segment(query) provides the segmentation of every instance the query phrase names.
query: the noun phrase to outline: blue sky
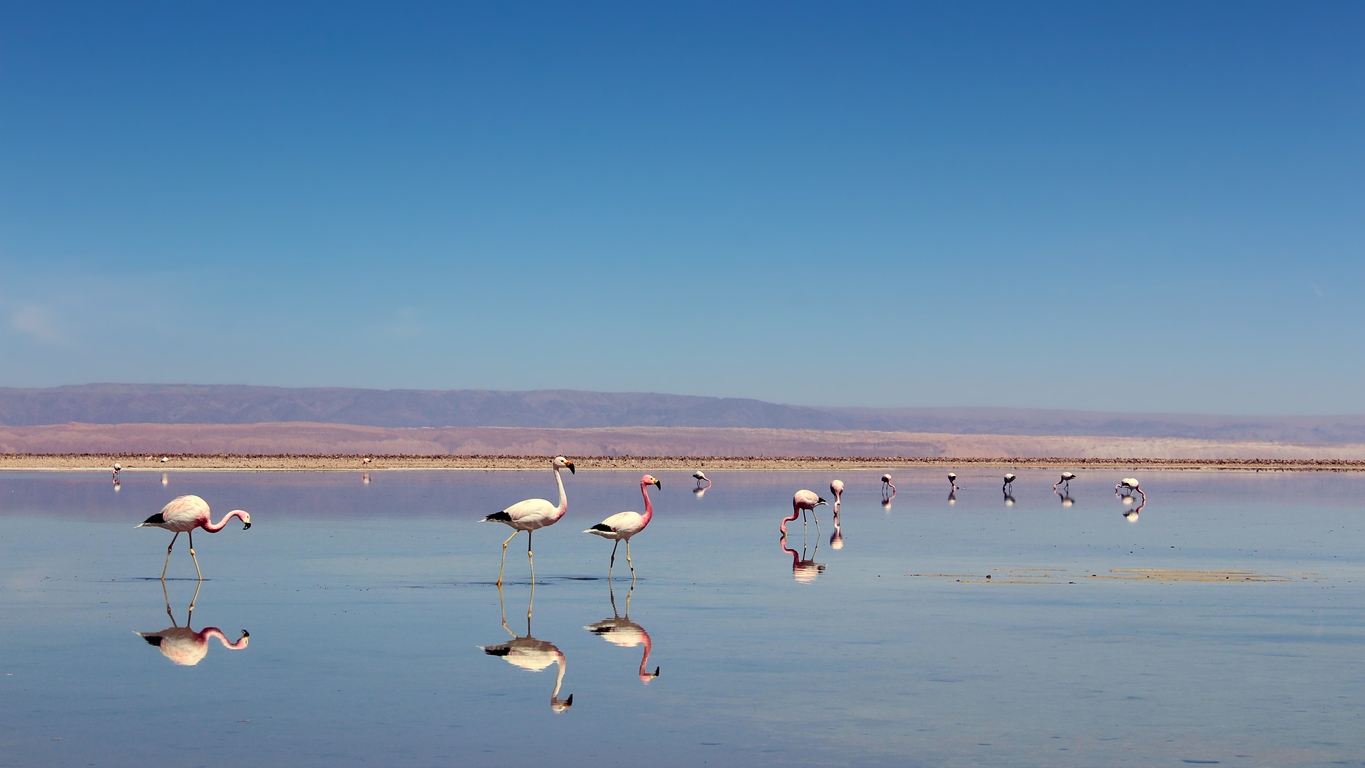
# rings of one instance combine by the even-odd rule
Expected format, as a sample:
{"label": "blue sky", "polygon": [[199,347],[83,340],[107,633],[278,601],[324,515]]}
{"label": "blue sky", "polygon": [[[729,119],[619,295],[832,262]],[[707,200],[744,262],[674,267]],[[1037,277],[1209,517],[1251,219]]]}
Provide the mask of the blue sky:
{"label": "blue sky", "polygon": [[1365,413],[1365,304],[1358,297],[1365,266],[1365,5],[1358,3],[1021,3],[329,4],[6,3],[0,10],[0,387],[112,381],[408,388],[581,389],[737,396],[804,404],[889,406],[978,405],[1227,413]]}

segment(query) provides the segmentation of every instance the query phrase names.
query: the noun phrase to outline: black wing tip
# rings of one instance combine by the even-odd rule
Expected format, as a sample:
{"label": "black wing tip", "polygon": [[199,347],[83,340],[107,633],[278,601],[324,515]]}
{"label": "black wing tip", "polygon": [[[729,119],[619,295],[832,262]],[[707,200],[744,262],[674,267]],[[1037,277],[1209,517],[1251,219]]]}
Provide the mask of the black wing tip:
{"label": "black wing tip", "polygon": [[147,518],[143,523],[143,525],[162,525],[166,523],[162,513],[159,512]]}
{"label": "black wing tip", "polygon": [[495,656],[507,656],[510,652],[510,648],[505,645],[500,646],[486,647],[482,650],[488,655]]}
{"label": "black wing tip", "polygon": [[160,635],[143,635],[143,639],[150,645],[158,647],[160,646],[162,638]]}
{"label": "black wing tip", "polygon": [[513,520],[506,511],[500,511],[486,516],[482,521],[510,522]]}
{"label": "black wing tip", "polygon": [[606,532],[613,532],[614,528],[602,523],[591,526],[590,530],[594,530]]}

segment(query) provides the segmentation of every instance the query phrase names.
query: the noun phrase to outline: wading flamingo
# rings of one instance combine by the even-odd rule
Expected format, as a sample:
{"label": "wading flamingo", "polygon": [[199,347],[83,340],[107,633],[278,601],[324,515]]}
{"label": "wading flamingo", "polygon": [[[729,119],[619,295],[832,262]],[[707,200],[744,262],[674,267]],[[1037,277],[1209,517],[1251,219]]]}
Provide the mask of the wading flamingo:
{"label": "wading flamingo", "polygon": [[1064,485],[1068,491],[1069,489],[1069,482],[1077,477],[1077,475],[1068,471],[1062,473],[1058,482],[1054,484],[1053,490],[1056,492],[1058,485]]}
{"label": "wading flamingo", "polygon": [[642,515],[633,511],[620,512],[607,518],[583,532],[615,540],[609,565],[609,581],[614,564],[614,557],[621,540],[627,541],[627,559],[634,579],[633,563],[630,553],[630,539],[641,531],[649,524],[653,514],[652,504],[647,491],[648,486],[653,485],[660,490],[662,482],[645,473],[640,482],[641,492],[644,498],[646,512]]}
{"label": "wading flamingo", "polygon": [[804,526],[804,513],[809,510],[814,516],[814,508],[821,505],[829,505],[826,501],[810,490],[799,490],[793,496],[793,513],[791,517],[783,519],[779,529],[784,537],[787,531],[786,524],[796,519],[798,515],[802,516]]}
{"label": "wading flamingo", "polygon": [[115,482],[117,482],[122,468],[119,463],[114,463],[112,471],[112,477]]}
{"label": "wading flamingo", "polygon": [[837,518],[841,501],[841,497],[845,487],[843,481],[837,479],[830,482],[830,488],[831,492],[834,497],[833,511]]}
{"label": "wading flamingo", "polygon": [[1116,493],[1129,496],[1134,492],[1141,494],[1145,504],[1145,493],[1140,489],[1139,482],[1136,478],[1123,478],[1120,483],[1115,486]]}
{"label": "wading flamingo", "polygon": [[193,606],[200,590],[197,584],[185,627],[181,627],[177,624],[171,611],[168,594],[163,580],[163,592],[166,598],[166,609],[173,626],[156,632],[134,632],[149,644],[159,648],[160,652],[178,666],[195,666],[206,656],[210,639],[217,638],[223,646],[231,650],[242,650],[248,647],[249,634],[244,628],[237,642],[230,642],[224,633],[216,627],[208,627],[198,632],[191,630]]}
{"label": "wading flamingo", "polygon": [[958,486],[956,486],[956,482],[957,474],[949,472],[948,474],[948,478],[950,481],[950,491],[954,491],[958,489]]}
{"label": "wading flamingo", "polygon": [[624,617],[618,614],[614,600],[614,593],[609,579],[609,593],[614,616],[585,627],[588,631],[619,647],[632,647],[643,644],[643,655],[639,666],[638,675],[642,683],[647,685],[654,679],[660,676],[659,666],[651,673],[647,671],[647,666],[652,650],[651,638],[645,629],[629,618],[629,606],[634,587],[633,581],[626,599],[626,612]]}
{"label": "wading flamingo", "polygon": [[1003,478],[1002,492],[1012,490],[1012,484],[1017,477],[1011,473],[1006,473]]}
{"label": "wading flamingo", "polygon": [[884,501],[890,501],[896,494],[896,487],[891,484],[891,477],[889,473],[883,475],[881,479],[883,484],[882,492]]}
{"label": "wading flamingo", "polygon": [[[698,470],[692,475],[697,482],[697,490],[705,490],[710,488],[711,482],[701,470]],[[703,488],[702,484],[704,481],[706,485]]]}
{"label": "wading flamingo", "polygon": [[502,545],[502,557],[497,585],[501,587],[507,546],[514,537],[524,530],[528,533],[528,560],[530,564],[531,580],[534,587],[534,570],[531,546],[531,534],[534,530],[554,524],[567,512],[567,498],[560,473],[561,469],[568,468],[572,475],[576,473],[574,463],[559,455],[552,460],[552,467],[558,487],[559,495],[558,507],[545,499],[530,499],[519,502],[503,510],[486,516],[481,522],[500,522],[516,530]]}
{"label": "wading flamingo", "polygon": [[[502,625],[514,639],[509,642],[493,646],[478,646],[486,655],[502,657],[509,663],[531,672],[538,672],[553,664],[557,664],[558,668],[551,698],[552,712],[561,713],[573,705],[573,695],[561,701],[558,697],[566,671],[566,660],[564,654],[553,644],[531,637],[531,604],[528,604],[527,621],[527,635],[518,637],[507,625],[505,618],[505,608],[502,612]],[[503,608],[502,591],[499,586],[500,609]],[[534,585],[532,585],[532,603]]]}
{"label": "wading flamingo", "polygon": [[185,495],[172,500],[158,513],[151,516],[135,527],[159,527],[176,533],[167,549],[166,560],[161,577],[164,580],[173,546],[180,532],[186,532],[189,537],[189,549],[198,576],[202,581],[202,574],[198,565],[193,544],[192,531],[196,528],[203,528],[206,532],[215,533],[223,529],[232,516],[239,517],[244,523],[243,530],[249,529],[251,525],[250,515],[242,510],[234,510],[228,513],[216,524],[210,522],[210,508],[202,498],[195,495]]}
{"label": "wading flamingo", "polygon": [[361,459],[361,467],[364,468],[368,466],[368,465],[372,463],[372,458],[367,457]]}

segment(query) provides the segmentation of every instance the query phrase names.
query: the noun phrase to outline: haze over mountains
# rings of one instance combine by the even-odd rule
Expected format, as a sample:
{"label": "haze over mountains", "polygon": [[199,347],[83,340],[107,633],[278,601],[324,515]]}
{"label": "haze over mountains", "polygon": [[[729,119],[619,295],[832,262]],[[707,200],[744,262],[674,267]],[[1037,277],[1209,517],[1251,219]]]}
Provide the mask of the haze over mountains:
{"label": "haze over mountains", "polygon": [[481,390],[378,390],[343,388],[292,388],[222,385],[95,384],[39,389],[0,388],[0,425],[19,427],[76,423],[97,424],[201,424],[234,425],[282,422],[300,422],[386,427],[505,427],[571,429],[639,427],[687,427],[1001,435],[1179,438],[1331,444],[1365,443],[1365,416],[1225,416],[1170,414],[1134,414],[1010,408],[834,408],[782,405],[755,400],[640,393],[604,393],[563,390],[508,392]]}

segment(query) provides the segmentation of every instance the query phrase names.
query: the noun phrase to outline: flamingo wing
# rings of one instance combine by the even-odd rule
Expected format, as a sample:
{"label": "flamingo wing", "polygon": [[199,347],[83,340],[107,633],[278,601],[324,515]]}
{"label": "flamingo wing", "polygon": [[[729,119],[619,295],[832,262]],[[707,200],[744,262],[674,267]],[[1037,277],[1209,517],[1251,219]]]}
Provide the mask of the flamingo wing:
{"label": "flamingo wing", "polygon": [[485,521],[502,522],[520,530],[534,530],[554,522],[559,508],[547,500],[541,499],[529,499],[517,503],[499,512],[486,516]]}
{"label": "flamingo wing", "polygon": [[645,527],[645,522],[642,515],[633,511],[628,511],[615,514],[589,529],[586,533],[591,533],[609,538],[616,538],[634,535]]}

